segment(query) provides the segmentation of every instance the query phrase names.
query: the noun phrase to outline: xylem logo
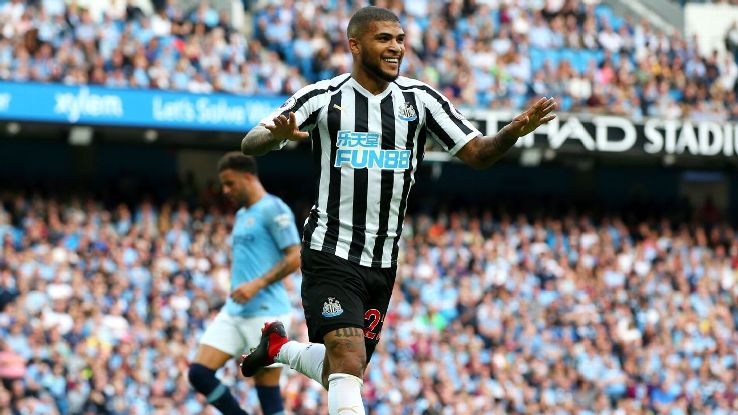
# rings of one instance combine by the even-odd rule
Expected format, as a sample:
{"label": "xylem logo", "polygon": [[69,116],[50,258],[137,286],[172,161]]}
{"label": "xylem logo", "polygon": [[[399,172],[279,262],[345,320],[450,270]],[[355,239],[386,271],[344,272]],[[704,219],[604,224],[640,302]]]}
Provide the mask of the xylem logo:
{"label": "xylem logo", "polygon": [[90,93],[89,89],[82,87],[77,94],[69,93],[59,93],[55,94],[55,105],[54,112],[58,114],[62,114],[66,115],[69,122],[73,123],[78,121],[81,116],[94,117],[110,117],[119,118],[124,115],[123,106],[121,98],[114,95],[101,95]]}
{"label": "xylem logo", "polygon": [[348,165],[356,169],[375,169],[404,170],[410,167],[411,150],[390,150],[380,149],[381,137],[380,133],[370,132],[356,132],[345,130],[340,130],[337,136],[337,148],[334,167],[340,167]]}

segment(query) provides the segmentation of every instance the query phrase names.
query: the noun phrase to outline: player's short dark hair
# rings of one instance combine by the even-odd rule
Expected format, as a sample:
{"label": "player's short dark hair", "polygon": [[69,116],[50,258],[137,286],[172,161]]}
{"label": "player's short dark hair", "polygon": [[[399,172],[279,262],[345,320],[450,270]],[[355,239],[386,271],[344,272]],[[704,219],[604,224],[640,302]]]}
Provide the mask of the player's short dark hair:
{"label": "player's short dark hair", "polygon": [[217,167],[219,173],[225,170],[231,169],[239,172],[250,173],[256,175],[258,174],[257,164],[254,157],[245,155],[237,151],[226,153],[219,161]]}
{"label": "player's short dark hair", "polygon": [[400,23],[400,18],[391,11],[384,8],[372,6],[368,6],[360,9],[354,13],[349,22],[347,30],[347,34],[348,38],[359,38],[369,29],[369,25],[373,22],[387,21]]}

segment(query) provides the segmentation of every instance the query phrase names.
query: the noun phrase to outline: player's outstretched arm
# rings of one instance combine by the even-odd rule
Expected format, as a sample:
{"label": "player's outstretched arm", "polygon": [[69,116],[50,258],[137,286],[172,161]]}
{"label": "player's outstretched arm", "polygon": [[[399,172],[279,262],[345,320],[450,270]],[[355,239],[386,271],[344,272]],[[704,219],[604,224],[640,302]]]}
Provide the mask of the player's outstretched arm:
{"label": "player's outstretched arm", "polygon": [[265,154],[279,146],[282,140],[277,139],[264,125],[257,125],[249,131],[247,135],[242,139],[241,148],[242,153],[246,155],[257,156]]}
{"label": "player's outstretched arm", "polygon": [[462,161],[476,169],[484,169],[495,163],[516,143],[517,139],[532,132],[540,126],[547,123],[557,117],[553,112],[557,105],[554,98],[541,98],[524,112],[518,115],[508,124],[493,136],[477,137],[465,145],[456,155]]}
{"label": "player's outstretched arm", "polygon": [[285,140],[296,141],[302,140],[309,137],[309,133],[300,131],[294,112],[289,112],[289,118],[283,115],[273,118],[273,125],[259,125],[253,128],[243,139],[241,145],[242,154],[257,156],[265,154],[275,149]]}

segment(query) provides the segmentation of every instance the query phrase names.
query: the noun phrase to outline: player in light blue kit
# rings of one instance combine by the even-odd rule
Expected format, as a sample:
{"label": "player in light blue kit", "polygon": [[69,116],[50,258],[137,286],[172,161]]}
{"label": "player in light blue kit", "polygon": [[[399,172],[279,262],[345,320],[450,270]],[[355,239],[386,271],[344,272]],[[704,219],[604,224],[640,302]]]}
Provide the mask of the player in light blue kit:
{"label": "player in light blue kit", "polygon": [[[238,356],[259,344],[262,326],[277,319],[288,323],[291,319],[291,308],[286,291],[281,280],[298,268],[300,261],[300,239],[291,210],[281,199],[266,192],[259,180],[255,158],[231,151],[218,162],[218,173],[224,195],[239,205],[232,233],[231,294],[224,306],[202,336],[194,362],[190,366],[188,376],[194,389],[206,396],[208,402],[225,414],[246,414],[229,390],[215,376],[215,372],[234,356]],[[266,367],[254,377],[258,396],[265,415],[284,414],[279,385],[281,365]]]}

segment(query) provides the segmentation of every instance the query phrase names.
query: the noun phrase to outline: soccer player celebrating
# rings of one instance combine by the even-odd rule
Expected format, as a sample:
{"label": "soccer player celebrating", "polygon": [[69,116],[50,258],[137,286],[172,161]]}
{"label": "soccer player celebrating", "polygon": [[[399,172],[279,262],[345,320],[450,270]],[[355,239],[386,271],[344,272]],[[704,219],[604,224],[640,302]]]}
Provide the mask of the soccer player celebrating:
{"label": "soccer player celebrating", "polygon": [[[239,205],[232,232],[231,294],[224,306],[202,336],[194,362],[190,366],[188,376],[194,389],[206,396],[208,402],[225,414],[245,414],[229,390],[215,376],[215,371],[220,368],[230,359],[248,349],[256,347],[260,341],[260,330],[266,323],[276,319],[289,322],[291,306],[281,280],[298,268],[300,259],[300,241],[293,214],[281,199],[266,192],[259,179],[255,159],[237,152],[227,153],[218,163],[218,172],[224,195]],[[279,385],[281,365],[264,369],[254,376],[258,396],[265,415],[283,414],[283,405]]]}
{"label": "soccer player celebrating", "polygon": [[288,341],[283,325],[277,321],[264,327],[259,347],[241,359],[241,373],[246,376],[258,375],[260,368],[276,361],[283,363],[319,382],[328,389],[328,406],[330,415],[365,413],[360,391],[364,371],[378,342],[395,279],[398,248],[409,193],[428,137],[436,141],[446,151],[475,168],[482,169],[495,163],[522,137],[554,118],[555,100],[542,98],[493,136],[485,137],[441,94],[422,82],[398,76],[405,49],[405,35],[396,15],[384,8],[367,7],[359,10],[351,17],[347,30],[348,42],[353,58],[353,72],[309,85],[299,91],[245,136],[241,146],[243,154],[259,155],[280,147],[288,141],[311,139],[317,172],[315,201],[304,227],[302,243],[302,297],[310,344]]}

